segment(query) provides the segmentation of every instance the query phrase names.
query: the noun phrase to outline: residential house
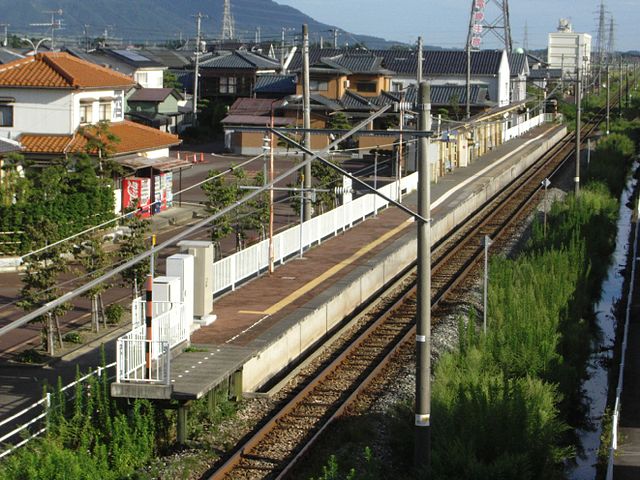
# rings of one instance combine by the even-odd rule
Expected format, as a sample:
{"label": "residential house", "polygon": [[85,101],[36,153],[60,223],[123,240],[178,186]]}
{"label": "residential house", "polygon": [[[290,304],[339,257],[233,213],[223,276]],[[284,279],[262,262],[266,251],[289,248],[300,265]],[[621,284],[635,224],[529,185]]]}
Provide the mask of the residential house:
{"label": "residential house", "polygon": [[186,101],[182,93],[175,89],[169,88],[139,88],[133,89],[127,99],[127,106],[126,117],[133,121],[159,129],[163,131],[176,134],[181,132],[191,120],[191,114],[184,112],[181,107],[185,107]]}
{"label": "residential house", "polygon": [[510,75],[511,76],[510,97],[510,103],[518,102],[526,100],[527,96],[527,82],[530,72],[527,56],[523,51],[517,51],[508,55]]}
{"label": "residential house", "polygon": [[253,96],[255,87],[260,76],[276,74],[280,69],[280,63],[275,59],[253,52],[237,50],[232,52],[222,52],[218,55],[200,62],[200,97],[231,105],[236,98]]}
{"label": "residential house", "polygon": [[139,85],[144,88],[164,88],[163,82],[164,71],[168,69],[165,65],[138,50],[116,49],[98,49],[90,52],[86,52],[76,49],[66,48],[65,52],[94,64],[106,67],[130,77]]}
{"label": "residential house", "polygon": [[[173,168],[175,162],[169,158],[169,148],[180,143],[178,137],[143,125],[125,120],[125,94],[136,84],[132,78],[104,67],[98,66],[63,52],[54,52],[40,54],[0,66],[0,136],[21,141],[23,154],[38,163],[45,164],[53,159],[83,152],[98,156],[104,153],[91,146],[92,140],[102,135],[96,124],[106,122],[108,131],[118,139],[111,147],[111,156],[119,163],[129,169],[129,175],[150,175]],[[118,188],[121,179],[116,179]]]}

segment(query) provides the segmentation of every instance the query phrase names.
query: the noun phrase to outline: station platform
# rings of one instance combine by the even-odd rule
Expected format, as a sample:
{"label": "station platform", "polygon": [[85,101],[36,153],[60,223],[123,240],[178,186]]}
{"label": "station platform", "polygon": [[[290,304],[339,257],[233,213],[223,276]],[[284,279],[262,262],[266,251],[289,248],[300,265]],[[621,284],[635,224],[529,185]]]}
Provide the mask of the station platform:
{"label": "station platform", "polygon": [[[223,381],[241,372],[242,392],[256,391],[326,335],[363,302],[375,294],[416,259],[416,223],[404,212],[391,206],[340,234],[304,252],[303,258],[293,258],[277,268],[272,275],[266,274],[251,280],[215,300],[213,312],[218,318],[215,322],[194,332],[191,337],[192,351],[179,354],[171,361],[171,399],[186,401],[201,398]],[[547,123],[496,148],[467,167],[458,169],[432,185],[432,238],[434,243],[547,151],[565,135],[566,128]],[[403,198],[403,204],[416,212],[417,195],[414,191]]]}

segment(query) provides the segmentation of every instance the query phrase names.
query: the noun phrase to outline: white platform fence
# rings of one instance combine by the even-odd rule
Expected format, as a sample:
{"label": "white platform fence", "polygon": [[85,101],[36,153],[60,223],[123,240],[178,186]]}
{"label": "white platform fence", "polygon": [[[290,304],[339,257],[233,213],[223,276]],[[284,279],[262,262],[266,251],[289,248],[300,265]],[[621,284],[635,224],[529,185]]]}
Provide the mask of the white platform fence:
{"label": "white platform fence", "polygon": [[520,136],[530,130],[546,122],[548,114],[541,114],[531,118],[511,128],[504,131],[503,141],[507,141]]}
{"label": "white platform fence", "polygon": [[[300,223],[278,234],[273,237],[274,255],[274,264],[281,263],[300,252],[301,248],[305,250],[347,229],[383,208],[387,207],[388,202],[374,194],[370,193],[318,216],[302,224],[302,235],[300,235]],[[234,290],[237,285],[267,269],[269,264],[269,240],[266,239],[258,243],[215,262],[213,266],[213,292],[215,296],[229,289]],[[416,190],[418,182],[418,174],[414,173],[398,181],[393,182],[377,190],[393,200],[398,200],[400,191],[407,193]]]}
{"label": "white platform fence", "polygon": [[[154,314],[152,325],[152,339],[147,339],[146,334],[145,318],[146,312],[146,302],[139,297],[132,302],[132,330],[117,340],[116,348],[117,362],[117,383],[128,382],[153,383],[168,385],[170,380],[170,350],[189,339],[189,331],[186,319],[184,315],[184,305],[180,303],[162,301],[158,302],[153,302]],[[149,350],[151,363],[148,370],[146,363],[146,354]]]}

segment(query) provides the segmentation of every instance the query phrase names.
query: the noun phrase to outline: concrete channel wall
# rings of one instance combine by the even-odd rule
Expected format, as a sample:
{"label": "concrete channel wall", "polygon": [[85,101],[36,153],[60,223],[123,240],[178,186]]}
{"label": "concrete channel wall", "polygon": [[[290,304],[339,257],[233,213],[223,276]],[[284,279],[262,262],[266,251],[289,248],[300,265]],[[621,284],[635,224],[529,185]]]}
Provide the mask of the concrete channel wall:
{"label": "concrete channel wall", "polygon": [[[416,259],[417,248],[415,227],[409,226],[406,233],[365,264],[356,268],[329,288],[275,326],[255,344],[259,352],[243,366],[243,392],[255,391],[297,359],[347,317],[359,306],[378,292]],[[432,241],[436,242],[445,236],[447,232],[462,222],[497,192],[521,174],[529,166],[542,156],[566,134],[566,128],[558,131],[535,150],[527,154],[518,153],[520,160],[493,177],[491,173],[481,176],[486,181],[472,183],[467,197],[443,218],[436,218],[432,228]]]}

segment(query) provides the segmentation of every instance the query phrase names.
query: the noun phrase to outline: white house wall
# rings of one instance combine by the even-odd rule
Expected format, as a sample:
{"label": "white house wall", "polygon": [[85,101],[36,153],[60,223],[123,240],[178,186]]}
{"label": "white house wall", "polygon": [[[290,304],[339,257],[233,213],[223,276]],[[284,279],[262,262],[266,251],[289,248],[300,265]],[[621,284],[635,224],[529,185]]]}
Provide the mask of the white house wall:
{"label": "white house wall", "polygon": [[144,88],[163,88],[163,75],[164,69],[140,69],[135,72],[134,78],[136,82],[140,84]]}
{"label": "white house wall", "polygon": [[37,89],[22,89],[2,88],[0,92],[0,96],[14,98],[13,127],[0,127],[0,135],[7,138],[16,138],[22,133],[71,134],[75,129],[72,104],[72,96],[69,90]]}
{"label": "white house wall", "polygon": [[[111,102],[111,122],[119,122],[124,121],[124,113],[126,108],[123,90],[98,90],[94,91],[84,91],[73,94],[73,132],[80,126],[80,101],[83,99],[95,99],[92,103],[92,118],[90,123],[97,123],[100,121],[99,114],[100,98],[114,98]],[[116,108],[119,101],[121,108]],[[41,133],[39,132],[31,132],[34,133]]]}

